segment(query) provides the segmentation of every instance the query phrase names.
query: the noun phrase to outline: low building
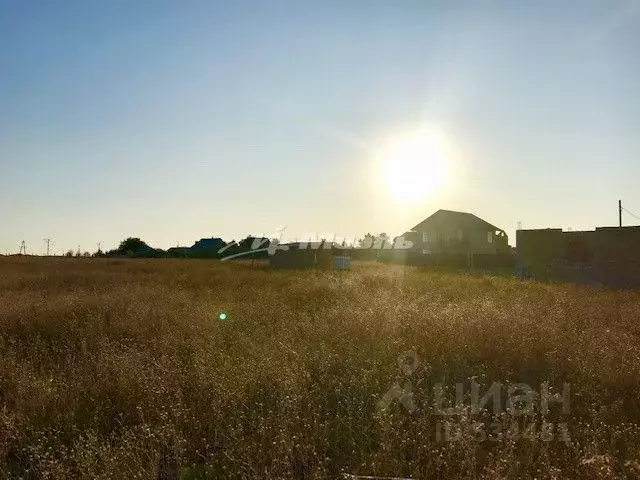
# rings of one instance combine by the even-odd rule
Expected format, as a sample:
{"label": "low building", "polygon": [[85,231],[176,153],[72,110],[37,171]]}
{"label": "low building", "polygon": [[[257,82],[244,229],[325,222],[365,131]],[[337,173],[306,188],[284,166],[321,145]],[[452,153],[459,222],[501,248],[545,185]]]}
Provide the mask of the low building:
{"label": "low building", "polygon": [[516,236],[517,266],[520,271],[530,272],[535,278],[544,279],[556,278],[583,283],[594,283],[621,287],[640,286],[640,227],[601,227],[591,231],[565,231],[558,229],[518,230]]}
{"label": "low building", "polygon": [[[331,268],[334,256],[334,252],[330,249],[320,249],[292,248],[288,250],[276,250],[274,254],[269,256],[269,264],[271,268],[280,269],[308,269],[312,268],[327,269]],[[290,245],[282,245],[287,247]]]}

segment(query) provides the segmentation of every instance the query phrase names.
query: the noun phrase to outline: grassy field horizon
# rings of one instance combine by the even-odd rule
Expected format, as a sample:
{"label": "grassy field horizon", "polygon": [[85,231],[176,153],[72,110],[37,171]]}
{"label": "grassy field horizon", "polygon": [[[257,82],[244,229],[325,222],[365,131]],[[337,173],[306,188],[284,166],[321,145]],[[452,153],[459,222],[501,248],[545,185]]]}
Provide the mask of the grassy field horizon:
{"label": "grassy field horizon", "polygon": [[[511,278],[430,271],[412,267],[355,262],[352,271],[270,271],[261,264],[199,260],[0,257],[0,470],[4,478],[314,478],[343,478],[347,474],[420,478],[640,478],[640,292],[570,285],[523,282]],[[500,397],[530,387],[532,409],[522,413],[527,401],[492,403],[474,411],[474,387],[482,397],[498,384]],[[548,412],[542,398],[548,390],[552,397]]]}

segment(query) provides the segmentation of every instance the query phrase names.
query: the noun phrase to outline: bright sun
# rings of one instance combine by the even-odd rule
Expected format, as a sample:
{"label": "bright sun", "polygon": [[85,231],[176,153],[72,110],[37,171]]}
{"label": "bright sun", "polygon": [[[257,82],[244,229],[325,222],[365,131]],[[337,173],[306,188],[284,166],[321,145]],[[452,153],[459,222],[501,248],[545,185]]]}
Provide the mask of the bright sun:
{"label": "bright sun", "polygon": [[397,199],[403,201],[419,200],[430,195],[443,186],[447,178],[449,143],[443,133],[432,129],[421,129],[392,139],[387,146],[382,150],[380,159],[384,177],[392,195]]}

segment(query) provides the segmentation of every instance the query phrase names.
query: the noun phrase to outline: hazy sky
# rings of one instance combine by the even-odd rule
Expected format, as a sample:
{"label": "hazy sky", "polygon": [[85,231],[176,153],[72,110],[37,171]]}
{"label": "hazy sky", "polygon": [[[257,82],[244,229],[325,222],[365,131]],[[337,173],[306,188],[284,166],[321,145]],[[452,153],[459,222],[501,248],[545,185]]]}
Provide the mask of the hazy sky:
{"label": "hazy sky", "polygon": [[[441,207],[472,212],[508,231],[513,245],[517,221],[527,228],[554,227],[585,229],[616,223],[618,198],[640,215],[640,1],[506,1],[220,1],[58,1],[0,0],[0,252],[15,252],[22,238],[34,254],[44,250],[43,238],[51,237],[58,252],[81,245],[82,249],[113,248],[123,237],[135,235],[158,247],[189,244],[203,236],[238,238],[248,233],[271,232],[284,224],[292,235],[308,232],[333,232],[342,235],[384,231],[400,234]],[[426,123],[446,133],[459,153],[446,187],[419,201],[400,204],[381,183],[376,170],[376,153],[392,134],[417,128]]]}

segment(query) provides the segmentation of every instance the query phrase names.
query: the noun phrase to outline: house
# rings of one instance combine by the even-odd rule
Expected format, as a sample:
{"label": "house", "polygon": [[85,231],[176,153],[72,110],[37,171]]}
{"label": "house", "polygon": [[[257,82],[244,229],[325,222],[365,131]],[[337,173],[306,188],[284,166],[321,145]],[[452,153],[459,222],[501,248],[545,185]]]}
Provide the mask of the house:
{"label": "house", "polygon": [[518,270],[531,272],[536,278],[542,279],[557,278],[582,283],[598,283],[611,286],[628,287],[640,285],[640,226],[628,227],[599,227],[591,231],[565,231],[558,229],[517,230],[516,235],[517,261]]}
{"label": "house", "polygon": [[203,238],[197,241],[190,249],[191,251],[198,250],[213,250],[217,251],[225,246],[227,244],[221,238],[217,237],[210,238]]}
{"label": "house", "polygon": [[441,209],[413,227],[410,232],[405,233],[405,239],[413,242],[412,250],[425,254],[499,254],[509,252],[508,238],[505,231],[470,213],[460,212]]}
{"label": "house", "polygon": [[221,238],[215,237],[210,238],[203,238],[195,242],[194,245],[188,248],[182,247],[172,247],[167,252],[169,256],[181,258],[217,258],[218,252],[227,244]]}

